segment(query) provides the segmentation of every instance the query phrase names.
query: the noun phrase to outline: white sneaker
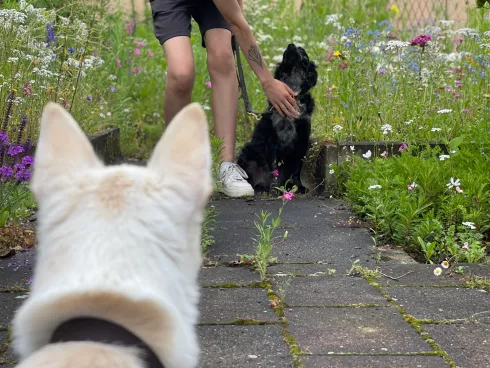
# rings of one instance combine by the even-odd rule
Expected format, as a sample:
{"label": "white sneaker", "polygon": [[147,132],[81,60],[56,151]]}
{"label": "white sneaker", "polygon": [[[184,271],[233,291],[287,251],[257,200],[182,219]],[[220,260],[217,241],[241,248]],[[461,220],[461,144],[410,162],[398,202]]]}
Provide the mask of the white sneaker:
{"label": "white sneaker", "polygon": [[230,162],[223,162],[220,168],[220,178],[222,182],[222,187],[221,191],[225,194],[230,197],[235,197],[254,196],[254,190],[250,184],[246,180],[248,177],[245,171],[241,167],[234,163]]}

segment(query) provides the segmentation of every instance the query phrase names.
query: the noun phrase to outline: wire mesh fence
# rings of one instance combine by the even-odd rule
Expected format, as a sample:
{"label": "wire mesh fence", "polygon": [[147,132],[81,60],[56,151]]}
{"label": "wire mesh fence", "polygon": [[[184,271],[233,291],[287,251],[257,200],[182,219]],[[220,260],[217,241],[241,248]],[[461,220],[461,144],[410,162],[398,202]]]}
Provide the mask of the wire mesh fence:
{"label": "wire mesh fence", "polygon": [[[434,24],[441,20],[446,20],[451,21],[462,27],[467,23],[468,18],[468,14],[475,10],[476,6],[476,0],[356,0],[352,1],[334,0],[285,0],[294,3],[296,9],[300,9],[303,2],[317,2],[329,1],[328,6],[333,9],[335,9],[340,13],[344,12],[348,13],[350,7],[361,7],[365,9],[370,13],[375,13],[381,5],[391,10],[394,6],[397,13],[394,22],[394,27],[405,29],[411,29],[430,24]],[[149,6],[149,0],[111,0],[114,4],[118,4],[128,13],[133,13],[133,17],[141,19],[144,15],[145,11]],[[248,0],[244,0],[245,7],[249,3],[254,1]]]}

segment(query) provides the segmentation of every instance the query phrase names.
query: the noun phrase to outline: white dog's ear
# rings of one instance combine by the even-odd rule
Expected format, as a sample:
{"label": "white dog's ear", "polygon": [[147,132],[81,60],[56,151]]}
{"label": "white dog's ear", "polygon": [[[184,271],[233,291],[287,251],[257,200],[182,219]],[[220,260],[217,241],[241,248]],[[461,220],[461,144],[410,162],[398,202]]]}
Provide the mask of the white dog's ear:
{"label": "white dog's ear", "polygon": [[184,193],[192,195],[193,199],[202,203],[208,199],[212,190],[212,182],[211,169],[212,161],[207,118],[201,105],[197,103],[192,103],[181,110],[170,123],[163,136],[158,143],[148,163],[148,168],[159,174],[163,178],[170,180],[177,179]]}
{"label": "white dog's ear", "polygon": [[91,144],[87,137],[74,119],[64,108],[57,104],[50,102],[44,108],[41,118],[40,134],[36,150],[35,157],[34,173],[31,186],[34,193],[40,194],[41,188],[47,184],[47,181],[55,181],[61,176],[75,172],[79,172],[89,168],[104,166],[97,157]]}

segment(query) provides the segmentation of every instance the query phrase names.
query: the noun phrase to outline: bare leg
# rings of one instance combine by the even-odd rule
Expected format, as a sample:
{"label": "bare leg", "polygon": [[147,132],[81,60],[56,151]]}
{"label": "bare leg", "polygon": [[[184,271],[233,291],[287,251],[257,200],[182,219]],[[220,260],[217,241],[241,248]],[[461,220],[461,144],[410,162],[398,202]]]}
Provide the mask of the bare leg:
{"label": "bare leg", "polygon": [[234,59],[231,43],[231,32],[225,29],[210,29],[205,34],[205,40],[207,51],[207,63],[212,85],[212,109],[214,118],[215,130],[216,136],[223,139],[223,145],[222,158],[224,162],[233,162],[235,146],[238,102],[238,85],[235,68]]}
{"label": "bare leg", "polygon": [[164,43],[164,48],[167,61],[167,80],[164,101],[164,119],[167,125],[168,125],[178,112],[184,107],[191,103],[191,98],[195,75],[194,60],[191,43],[189,37],[183,36],[179,36],[170,39]]}

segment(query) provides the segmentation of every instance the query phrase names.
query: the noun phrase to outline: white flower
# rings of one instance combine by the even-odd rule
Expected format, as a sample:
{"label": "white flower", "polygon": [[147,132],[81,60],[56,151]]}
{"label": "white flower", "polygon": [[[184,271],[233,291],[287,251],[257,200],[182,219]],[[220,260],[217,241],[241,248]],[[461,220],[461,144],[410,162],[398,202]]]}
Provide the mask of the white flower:
{"label": "white flower", "polygon": [[413,123],[413,120],[410,120],[404,123],[407,125],[409,125]]}
{"label": "white flower", "polygon": [[329,172],[329,174],[334,174],[335,171],[332,169],[330,169]]}
{"label": "white flower", "polygon": [[386,46],[386,50],[395,50],[410,46],[410,42],[407,42],[395,40],[392,40],[388,42]]}
{"label": "white flower", "polygon": [[337,132],[342,130],[343,128],[343,127],[339,125],[335,125],[333,128],[334,132]]}
{"label": "white flower", "polygon": [[110,75],[109,78],[109,80],[116,80],[117,78],[118,77],[114,75]]}
{"label": "white flower", "polygon": [[441,264],[441,266],[445,269],[449,268],[449,262],[446,260],[444,260]]}
{"label": "white flower", "polygon": [[469,227],[471,229],[476,229],[475,224],[472,222],[462,222],[463,225]]}
{"label": "white flower", "polygon": [[363,157],[369,159],[372,155],[371,150],[369,150],[364,154],[362,154]]}
{"label": "white flower", "polygon": [[448,155],[440,155],[439,158],[441,161],[445,161],[443,160],[448,159],[451,157]]}
{"label": "white flower", "polygon": [[160,118],[160,114],[158,112],[154,112],[156,113],[153,113],[153,117],[158,118]]}
{"label": "white flower", "polygon": [[102,118],[105,118],[105,115],[102,113],[101,113],[98,115]]}
{"label": "white flower", "polygon": [[381,185],[375,184],[376,185],[369,186],[368,189],[370,190],[377,189],[381,189],[382,187]]}
{"label": "white flower", "polygon": [[450,109],[443,109],[436,112],[439,114],[448,114],[452,112],[454,110]]}
{"label": "white flower", "polygon": [[110,116],[113,115],[109,112],[108,111],[106,115],[108,116]]}
{"label": "white flower", "polygon": [[441,128],[432,128],[431,131],[434,132],[441,131]]}
{"label": "white flower", "polygon": [[389,124],[383,124],[385,125],[381,126],[381,129],[384,135],[391,131],[392,131],[392,126]]}
{"label": "white flower", "polygon": [[355,150],[355,146],[350,146],[350,150],[353,152]]}
{"label": "white flower", "polygon": [[439,267],[438,267],[434,269],[434,275],[438,276],[441,275],[442,271],[443,270]]}
{"label": "white flower", "polygon": [[130,109],[126,108],[122,111],[125,113],[129,113],[130,111]]}
{"label": "white flower", "polygon": [[446,186],[450,189],[454,187],[459,187],[461,184],[459,179],[454,180],[454,179],[452,176],[450,179],[450,183],[446,184]]}

